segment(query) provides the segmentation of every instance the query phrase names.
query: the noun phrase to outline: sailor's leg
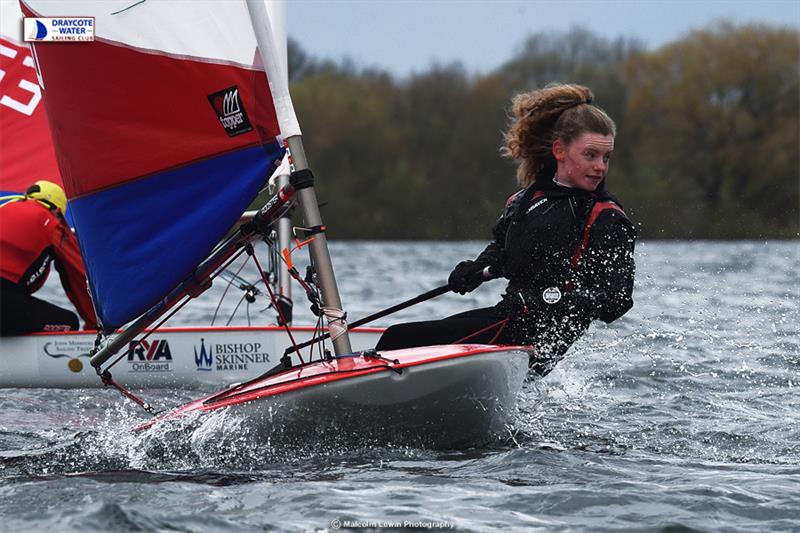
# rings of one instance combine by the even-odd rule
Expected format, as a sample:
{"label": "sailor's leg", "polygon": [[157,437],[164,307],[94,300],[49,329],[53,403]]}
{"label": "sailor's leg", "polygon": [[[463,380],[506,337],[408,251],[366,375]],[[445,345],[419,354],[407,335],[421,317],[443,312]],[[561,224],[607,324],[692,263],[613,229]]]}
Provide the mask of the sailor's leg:
{"label": "sailor's leg", "polygon": [[467,343],[484,344],[495,342],[499,326],[498,322],[503,319],[490,308],[469,311],[439,320],[415,322],[393,325],[386,330],[378,342],[376,350],[386,350],[445,344],[451,344],[462,340]]}
{"label": "sailor's leg", "polygon": [[9,288],[8,284],[4,283],[0,295],[0,335],[8,336],[45,331],[62,331],[79,329],[79,320],[75,313],[34,297],[20,290]]}

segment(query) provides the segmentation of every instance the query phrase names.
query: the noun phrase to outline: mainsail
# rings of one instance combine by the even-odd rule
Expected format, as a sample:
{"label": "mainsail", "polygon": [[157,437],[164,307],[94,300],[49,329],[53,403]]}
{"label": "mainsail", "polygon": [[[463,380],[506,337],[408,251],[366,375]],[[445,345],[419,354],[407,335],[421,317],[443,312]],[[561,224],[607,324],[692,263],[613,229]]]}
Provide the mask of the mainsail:
{"label": "mainsail", "polygon": [[21,12],[16,2],[2,1],[0,5],[0,196],[24,192],[31,183],[43,179],[61,184],[61,179],[52,145],[51,136],[30,50],[22,38]]}
{"label": "mainsail", "polygon": [[20,2],[26,16],[95,16],[95,41],[90,43],[41,43],[34,46],[57,158],[71,206],[98,317],[106,330],[125,324],[148,309],[185,278],[229,230],[272,173],[284,152],[279,122],[262,61],[245,2],[89,1],[64,1],[28,0]]}

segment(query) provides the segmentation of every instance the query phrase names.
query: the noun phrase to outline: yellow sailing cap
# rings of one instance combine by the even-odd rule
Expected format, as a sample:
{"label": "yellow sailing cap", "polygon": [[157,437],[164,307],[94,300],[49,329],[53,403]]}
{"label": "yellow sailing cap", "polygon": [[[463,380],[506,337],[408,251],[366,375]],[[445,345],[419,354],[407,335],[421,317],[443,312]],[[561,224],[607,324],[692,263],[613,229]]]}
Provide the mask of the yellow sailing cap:
{"label": "yellow sailing cap", "polygon": [[52,182],[44,180],[40,180],[31,185],[26,192],[25,196],[32,199],[45,203],[49,207],[56,207],[63,216],[66,210],[67,200],[63,189],[58,185]]}

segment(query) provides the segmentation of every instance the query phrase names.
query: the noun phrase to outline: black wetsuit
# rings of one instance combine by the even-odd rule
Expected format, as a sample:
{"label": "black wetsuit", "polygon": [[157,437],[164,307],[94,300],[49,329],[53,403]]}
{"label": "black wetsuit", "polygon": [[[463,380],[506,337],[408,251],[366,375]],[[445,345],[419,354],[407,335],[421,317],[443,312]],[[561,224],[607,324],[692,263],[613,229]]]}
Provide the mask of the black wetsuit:
{"label": "black wetsuit", "polygon": [[461,342],[496,344],[519,344],[536,346],[539,356],[531,361],[532,370],[541,374],[548,373],[576,339],[581,336],[596,318],[610,323],[631,309],[634,274],[633,254],[635,235],[633,226],[614,197],[602,189],[593,193],[557,185],[550,180],[536,183],[511,197],[493,230],[493,240],[474,262],[508,278],[509,282],[501,301],[495,307],[473,310],[440,320],[396,325],[388,328],[377,345],[378,350]]}

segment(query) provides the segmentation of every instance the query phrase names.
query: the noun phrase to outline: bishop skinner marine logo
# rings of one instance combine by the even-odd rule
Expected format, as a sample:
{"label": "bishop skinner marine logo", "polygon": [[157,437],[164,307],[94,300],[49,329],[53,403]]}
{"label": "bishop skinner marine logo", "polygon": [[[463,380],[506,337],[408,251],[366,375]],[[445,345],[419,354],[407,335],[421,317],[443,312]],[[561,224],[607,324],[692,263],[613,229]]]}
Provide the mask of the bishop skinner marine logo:
{"label": "bishop skinner marine logo", "polygon": [[198,371],[212,371],[213,351],[209,345],[208,351],[204,344],[204,339],[201,338],[201,345],[199,353],[196,346],[194,347],[195,361]]}

